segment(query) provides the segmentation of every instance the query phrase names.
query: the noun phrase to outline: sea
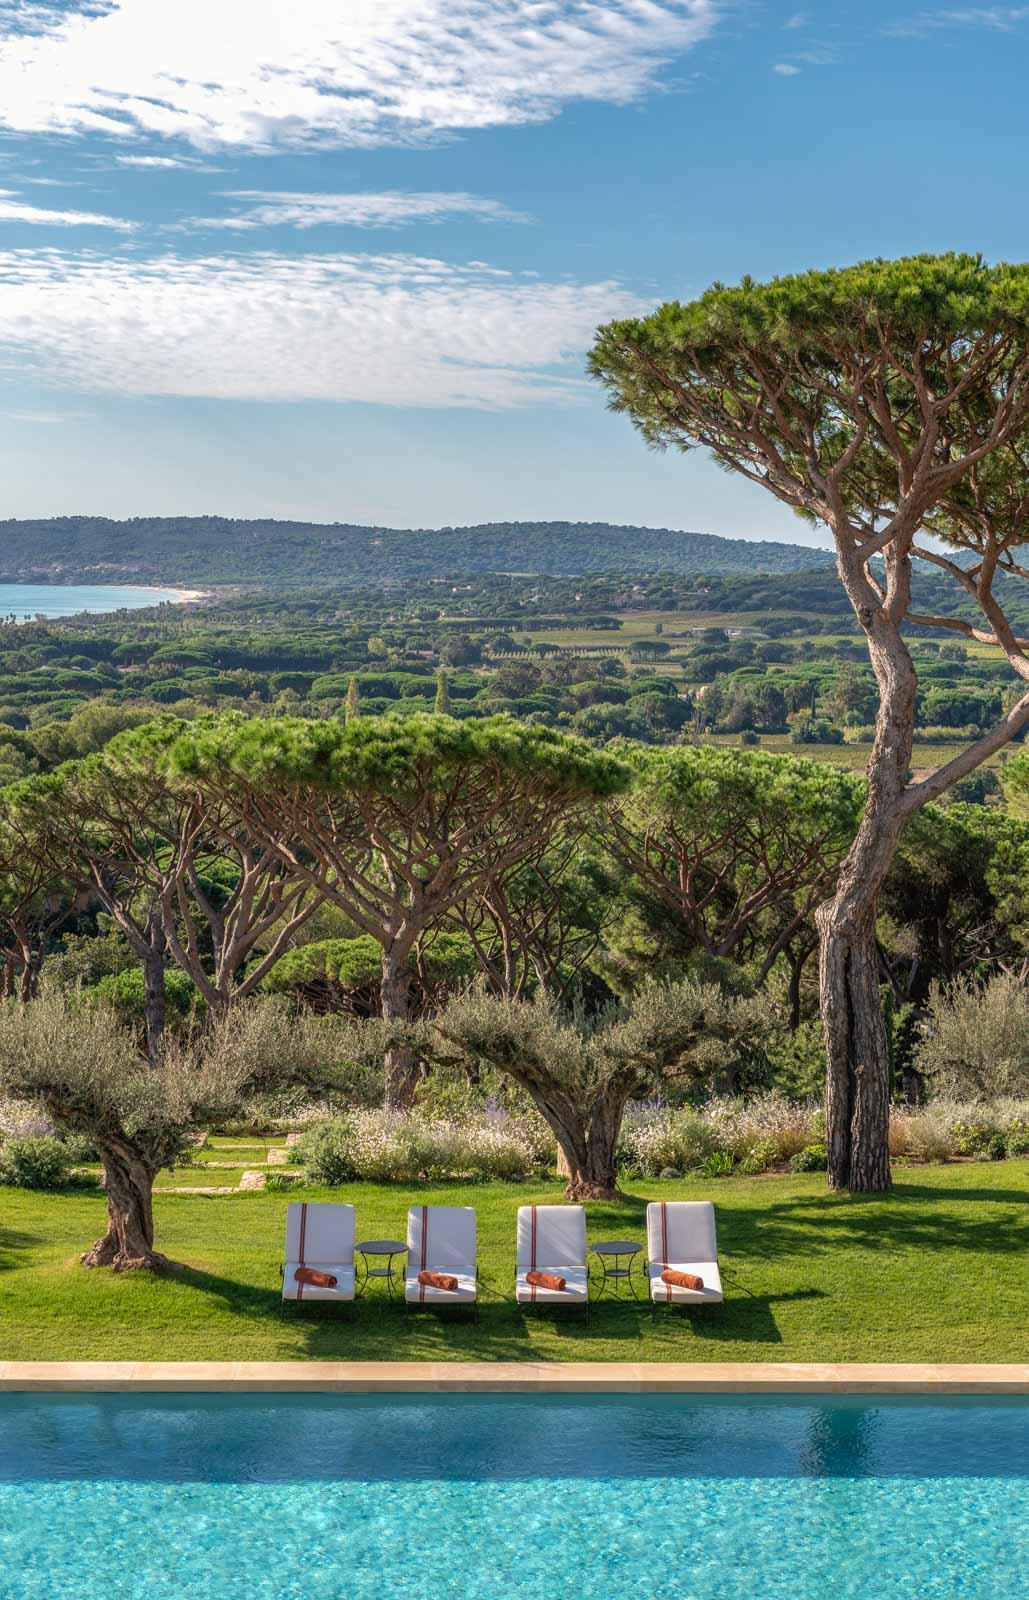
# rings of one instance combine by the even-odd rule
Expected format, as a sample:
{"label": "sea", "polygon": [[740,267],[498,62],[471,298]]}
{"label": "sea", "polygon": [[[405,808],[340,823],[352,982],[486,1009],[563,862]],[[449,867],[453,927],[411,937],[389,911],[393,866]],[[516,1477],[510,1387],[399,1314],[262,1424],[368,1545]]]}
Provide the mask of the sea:
{"label": "sea", "polygon": [[84,613],[106,613],[125,609],[132,610],[176,601],[181,597],[178,591],[138,586],[95,585],[89,586],[15,584],[0,584],[0,623],[13,617],[19,622],[34,620],[41,616],[49,619]]}

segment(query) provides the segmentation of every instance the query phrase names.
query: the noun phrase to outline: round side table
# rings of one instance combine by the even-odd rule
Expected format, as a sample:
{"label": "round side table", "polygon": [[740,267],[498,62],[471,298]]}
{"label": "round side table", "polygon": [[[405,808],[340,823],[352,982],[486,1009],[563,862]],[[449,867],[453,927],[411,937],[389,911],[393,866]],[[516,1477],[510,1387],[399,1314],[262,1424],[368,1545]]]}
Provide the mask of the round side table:
{"label": "round side table", "polygon": [[[361,1256],[364,1270],[364,1275],[360,1286],[355,1293],[360,1298],[366,1291],[371,1279],[379,1278],[385,1281],[390,1299],[394,1298],[394,1289],[398,1286],[394,1265],[394,1260],[407,1254],[407,1246],[405,1240],[381,1239],[359,1242],[356,1246],[357,1253]],[[370,1259],[385,1258],[385,1265],[374,1266],[370,1265]]]}
{"label": "round side table", "polygon": [[603,1273],[597,1296],[598,1300],[609,1289],[612,1298],[627,1298],[618,1294],[619,1287],[623,1282],[627,1284],[633,1298],[639,1300],[633,1277],[633,1259],[642,1252],[643,1246],[638,1241],[614,1240],[598,1242],[591,1247],[591,1254],[596,1255],[601,1262]]}

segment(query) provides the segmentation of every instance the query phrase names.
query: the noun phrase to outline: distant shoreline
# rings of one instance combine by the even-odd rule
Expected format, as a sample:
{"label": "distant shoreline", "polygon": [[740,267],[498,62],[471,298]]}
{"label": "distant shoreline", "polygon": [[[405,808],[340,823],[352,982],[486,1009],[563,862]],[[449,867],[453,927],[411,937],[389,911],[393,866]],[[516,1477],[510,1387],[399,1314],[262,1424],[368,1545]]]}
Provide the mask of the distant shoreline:
{"label": "distant shoreline", "polygon": [[117,582],[85,583],[54,582],[37,575],[30,581],[19,579],[6,583],[0,582],[0,609],[6,608],[14,619],[21,622],[42,618],[48,621],[68,620],[81,616],[105,617],[124,612],[139,612],[166,606],[195,604],[214,598],[215,591],[174,584],[152,584]]}
{"label": "distant shoreline", "polygon": [[122,585],[119,587],[131,587],[156,593],[173,594],[177,597],[173,603],[186,603],[211,598],[214,592],[185,588],[175,585]]}

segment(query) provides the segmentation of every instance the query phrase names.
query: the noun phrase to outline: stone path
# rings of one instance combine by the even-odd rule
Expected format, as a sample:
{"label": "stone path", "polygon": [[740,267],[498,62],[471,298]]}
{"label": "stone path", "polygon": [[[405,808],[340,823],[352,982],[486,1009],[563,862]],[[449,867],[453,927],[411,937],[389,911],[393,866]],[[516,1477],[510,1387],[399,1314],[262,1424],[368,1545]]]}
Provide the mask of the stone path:
{"label": "stone path", "polygon": [[[155,1187],[154,1193],[198,1195],[208,1196],[260,1191],[266,1188],[269,1173],[258,1164],[242,1170],[239,1185],[164,1185]],[[298,1142],[299,1134],[286,1134],[286,1147],[271,1148],[266,1152],[264,1168],[274,1167],[282,1177],[303,1177],[302,1169],[289,1166],[291,1147]],[[216,1170],[240,1170],[243,1164],[240,1160],[218,1160],[203,1161],[202,1166]],[[89,1168],[77,1168],[72,1170],[83,1175],[90,1175]],[[202,1136],[196,1136],[192,1142],[202,1147]]]}

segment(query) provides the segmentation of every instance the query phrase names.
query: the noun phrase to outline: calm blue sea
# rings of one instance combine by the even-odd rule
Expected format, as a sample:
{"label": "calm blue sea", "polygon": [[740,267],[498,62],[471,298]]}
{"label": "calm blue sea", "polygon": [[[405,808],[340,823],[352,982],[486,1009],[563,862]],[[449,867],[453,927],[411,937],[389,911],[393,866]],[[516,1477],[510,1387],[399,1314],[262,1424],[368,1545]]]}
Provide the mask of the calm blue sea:
{"label": "calm blue sea", "polygon": [[1029,1559],[1029,1405],[1020,1400],[962,1401],[594,1396],[170,1396],[0,1396],[0,1596],[5,1600],[514,1600],[955,1600],[1024,1600]]}
{"label": "calm blue sea", "polygon": [[124,609],[137,609],[177,599],[175,591],[140,587],[102,585],[88,586],[31,585],[26,584],[0,584],[0,619],[14,614],[18,620],[33,619],[39,614],[53,618],[84,612],[100,613]]}

